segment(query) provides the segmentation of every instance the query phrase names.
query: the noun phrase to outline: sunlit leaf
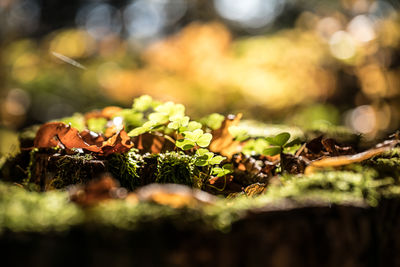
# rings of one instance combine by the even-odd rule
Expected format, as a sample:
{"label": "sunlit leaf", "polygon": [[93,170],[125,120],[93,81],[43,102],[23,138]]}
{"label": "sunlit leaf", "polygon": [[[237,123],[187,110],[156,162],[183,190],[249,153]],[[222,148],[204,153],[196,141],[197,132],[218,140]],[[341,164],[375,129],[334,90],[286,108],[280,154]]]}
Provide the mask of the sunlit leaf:
{"label": "sunlit leaf", "polygon": [[168,122],[169,120],[169,116],[166,114],[159,112],[155,112],[150,114],[149,115],[149,120],[155,123],[160,124],[164,124]]}
{"label": "sunlit leaf", "polygon": [[202,120],[205,124],[205,125],[213,130],[219,129],[221,126],[221,125],[225,118],[226,117],[222,115],[217,113],[213,113],[203,119]]}
{"label": "sunlit leaf", "polygon": [[247,139],[248,139],[247,130],[242,127],[233,125],[228,128],[229,133],[232,135],[235,140],[239,141],[243,141]]}
{"label": "sunlit leaf", "polygon": [[201,156],[206,155],[204,154],[209,153],[209,150],[204,148],[201,148],[196,151],[196,155]]}
{"label": "sunlit leaf", "polygon": [[273,147],[269,147],[265,149],[264,148],[263,154],[266,155],[273,156],[278,154],[282,152],[281,147],[277,146],[271,146]]}
{"label": "sunlit leaf", "polygon": [[180,139],[176,141],[176,146],[184,150],[187,150],[193,148],[195,146],[195,142],[187,139]]}
{"label": "sunlit leaf", "polygon": [[153,100],[151,96],[147,95],[144,95],[140,97],[135,99],[134,100],[132,107],[134,110],[139,111],[144,111],[152,107],[153,107]]}
{"label": "sunlit leaf", "polygon": [[290,138],[290,134],[288,132],[284,132],[272,137],[267,137],[266,139],[271,145],[282,146],[286,144],[286,143]]}
{"label": "sunlit leaf", "polygon": [[194,130],[202,128],[202,124],[198,122],[194,121],[190,121],[187,126],[187,131],[194,131]]}
{"label": "sunlit leaf", "polygon": [[192,132],[189,131],[185,131],[183,134],[185,138],[186,139],[190,140],[194,142],[195,142],[203,135],[203,131],[201,129],[197,129]]}
{"label": "sunlit leaf", "polygon": [[188,116],[184,116],[176,115],[169,118],[170,121],[172,121],[168,124],[168,128],[175,129],[175,130],[181,127],[187,126],[189,121],[189,117]]}
{"label": "sunlit leaf", "polygon": [[207,147],[210,143],[212,139],[212,135],[210,133],[206,133],[204,134],[200,137],[197,139],[196,143],[201,147]]}
{"label": "sunlit leaf", "polygon": [[216,156],[210,159],[209,162],[210,165],[213,165],[220,164],[224,159],[225,161],[226,157],[220,156],[218,156],[220,155]]}

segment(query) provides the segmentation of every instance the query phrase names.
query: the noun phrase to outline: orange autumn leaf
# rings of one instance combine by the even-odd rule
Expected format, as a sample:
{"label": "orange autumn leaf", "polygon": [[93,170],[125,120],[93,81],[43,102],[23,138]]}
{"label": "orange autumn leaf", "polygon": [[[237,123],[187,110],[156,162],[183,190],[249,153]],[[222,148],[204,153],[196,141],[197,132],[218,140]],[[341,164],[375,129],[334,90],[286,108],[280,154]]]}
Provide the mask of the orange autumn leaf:
{"label": "orange autumn leaf", "polygon": [[142,153],[146,153],[148,152],[154,154],[170,151],[174,150],[175,146],[175,145],[172,141],[168,139],[163,136],[147,133],[144,133],[134,138],[134,143],[136,148]]}
{"label": "orange autumn leaf", "polygon": [[399,144],[400,140],[388,140],[378,145],[374,148],[372,148],[363,152],[351,155],[345,155],[333,157],[327,157],[311,162],[306,168],[304,174],[310,174],[314,172],[319,169],[331,167],[336,167],[343,166],[364,161],[369,159],[373,157],[389,151]]}
{"label": "orange autumn leaf", "polygon": [[109,106],[107,107],[106,107],[101,110],[96,110],[89,112],[85,114],[85,119],[88,120],[92,118],[102,118],[111,119],[119,113],[122,109],[122,108],[115,106]]}
{"label": "orange autumn leaf", "polygon": [[231,115],[226,117],[222,123],[220,128],[212,132],[213,138],[211,142],[209,147],[210,151],[220,154],[229,158],[234,154],[240,151],[240,142],[234,140],[234,138],[229,131],[229,127],[233,126],[237,126],[243,114],[240,113],[235,116]]}
{"label": "orange autumn leaf", "polygon": [[74,128],[69,125],[59,122],[50,122],[42,125],[39,129],[36,135],[34,142],[34,147],[39,148],[63,147],[67,149],[80,148],[88,150],[94,152],[100,152],[101,148],[94,145],[90,145],[84,141],[78,130]]}
{"label": "orange autumn leaf", "polygon": [[102,150],[105,155],[106,156],[113,153],[123,153],[127,152],[133,147],[133,143],[130,138],[124,130],[121,130],[110,138],[103,142],[102,146]]}
{"label": "orange autumn leaf", "polygon": [[37,133],[34,142],[34,148],[43,148],[60,147],[68,149],[79,148],[106,155],[106,156],[112,153],[123,153],[129,151],[129,149],[133,147],[133,144],[126,132],[123,129],[105,141],[102,137],[97,136],[97,137],[91,135],[91,132],[86,130],[80,133],[77,129],[72,127],[69,125],[59,122],[52,122],[41,125]]}

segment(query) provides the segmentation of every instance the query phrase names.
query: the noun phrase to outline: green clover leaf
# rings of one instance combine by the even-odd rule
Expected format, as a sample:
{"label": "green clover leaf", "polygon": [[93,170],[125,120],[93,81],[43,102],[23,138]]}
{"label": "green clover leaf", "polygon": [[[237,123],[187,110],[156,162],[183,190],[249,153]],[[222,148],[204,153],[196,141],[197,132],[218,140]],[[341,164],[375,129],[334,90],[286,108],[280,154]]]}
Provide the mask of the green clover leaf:
{"label": "green clover leaf", "polygon": [[134,100],[132,107],[132,109],[142,112],[150,108],[154,107],[154,102],[151,96],[147,95],[144,95],[140,97],[135,99]]}
{"label": "green clover leaf", "polygon": [[203,147],[207,147],[210,143],[212,139],[212,135],[209,133],[205,133],[199,138],[198,138],[196,142],[198,146]]}
{"label": "green clover leaf", "polygon": [[202,119],[201,121],[208,127],[213,130],[219,129],[221,126],[221,125],[225,118],[223,115],[217,113],[213,113],[208,116]]}
{"label": "green clover leaf", "polygon": [[176,115],[169,118],[170,122],[167,127],[173,129],[177,130],[178,128],[183,127],[188,125],[189,121],[189,117],[188,116],[184,116]]}
{"label": "green clover leaf", "polygon": [[149,120],[154,122],[158,124],[164,124],[168,122],[169,120],[169,116],[166,114],[159,112],[155,112],[150,114],[149,115]]}
{"label": "green clover leaf", "polygon": [[208,161],[210,165],[215,165],[219,164],[224,160],[227,158],[222,156],[217,155],[219,156],[216,156],[212,158]]}
{"label": "green clover leaf", "polygon": [[187,131],[193,131],[195,130],[200,129],[202,128],[202,124],[198,122],[194,121],[190,121],[187,126]]}
{"label": "green clover leaf", "polygon": [[271,145],[280,146],[281,146],[285,145],[290,138],[290,134],[288,132],[284,132],[272,137],[267,137],[266,139]]}
{"label": "green clover leaf", "polygon": [[233,172],[233,168],[231,164],[225,164],[221,167],[214,167],[212,170],[212,174],[218,176],[216,177],[221,177]]}
{"label": "green clover leaf", "polygon": [[197,129],[195,130],[191,132],[192,131],[187,131],[183,132],[183,134],[185,138],[186,139],[190,140],[194,142],[198,142],[197,141],[203,134],[203,130],[199,129]]}
{"label": "green clover leaf", "polygon": [[176,141],[176,146],[184,150],[187,150],[192,148],[196,146],[195,142],[192,141],[187,139],[181,139]]}

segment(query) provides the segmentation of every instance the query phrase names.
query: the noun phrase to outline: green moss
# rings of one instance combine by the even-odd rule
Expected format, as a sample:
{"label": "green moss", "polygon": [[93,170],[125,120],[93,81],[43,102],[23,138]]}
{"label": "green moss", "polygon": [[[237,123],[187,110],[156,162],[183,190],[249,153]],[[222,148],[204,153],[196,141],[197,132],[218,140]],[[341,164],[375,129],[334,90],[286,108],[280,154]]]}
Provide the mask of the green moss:
{"label": "green moss", "polygon": [[113,176],[120,181],[121,185],[127,189],[132,190],[143,184],[143,182],[139,175],[139,168],[145,164],[141,156],[133,151],[123,154],[114,153],[108,157],[108,169]]}
{"label": "green moss", "polygon": [[340,196],[341,194],[345,197],[352,196],[357,199],[364,199],[372,205],[377,205],[379,197],[377,190],[380,184],[375,178],[377,177],[377,173],[371,169],[360,171],[361,172],[345,171],[329,171],[316,173],[308,176],[299,176],[301,177],[291,176],[284,181],[284,186],[271,186],[268,190],[268,195],[273,198],[277,197],[279,198],[308,196],[314,192],[318,192],[318,195],[322,197],[327,193],[331,195]]}
{"label": "green moss", "polygon": [[47,231],[62,231],[66,230],[71,226],[82,222],[84,218],[83,213],[76,205],[68,202],[68,197],[66,192],[54,191],[45,193],[29,192],[19,187],[10,185],[4,183],[0,183],[0,232],[5,229],[9,229],[15,231],[32,231],[36,232]]}
{"label": "green moss", "polygon": [[54,160],[54,164],[48,166],[47,171],[53,174],[52,178],[48,185],[50,189],[51,188],[60,189],[72,184],[77,184],[82,183],[93,178],[94,172],[91,165],[87,163],[95,158],[89,154],[77,154],[75,155],[68,155],[60,156]]}
{"label": "green moss", "polygon": [[34,161],[32,158],[36,150],[30,151],[22,151],[18,154],[12,157],[4,158],[4,162],[0,168],[0,179],[4,181],[15,182],[15,183],[26,184],[31,174],[31,167]]}
{"label": "green moss", "polygon": [[189,186],[193,186],[193,179],[195,167],[194,162],[194,157],[186,155],[182,153],[172,152],[167,152],[159,155],[158,159],[157,174],[156,182],[161,183],[169,183],[184,184]]}

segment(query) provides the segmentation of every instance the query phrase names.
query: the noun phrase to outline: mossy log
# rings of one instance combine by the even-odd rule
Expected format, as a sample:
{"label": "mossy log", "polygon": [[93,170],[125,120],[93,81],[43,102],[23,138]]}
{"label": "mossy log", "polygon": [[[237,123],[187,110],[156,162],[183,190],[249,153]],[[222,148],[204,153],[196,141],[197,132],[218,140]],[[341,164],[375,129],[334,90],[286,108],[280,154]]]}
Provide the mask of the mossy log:
{"label": "mossy log", "polygon": [[364,206],[359,203],[344,205],[330,205],[313,201],[299,205],[290,201],[286,201],[248,212],[244,217],[233,224],[229,232],[223,232],[206,228],[199,224],[188,224],[182,221],[177,224],[167,220],[161,220],[144,223],[134,231],[127,231],[104,227],[89,227],[79,226],[61,234],[52,233],[42,234],[4,232],[0,237],[0,245],[3,263],[10,263],[14,266],[158,266],[275,266],[279,267],[300,266],[333,266],[400,266],[400,239],[400,200],[387,200],[375,208]]}

